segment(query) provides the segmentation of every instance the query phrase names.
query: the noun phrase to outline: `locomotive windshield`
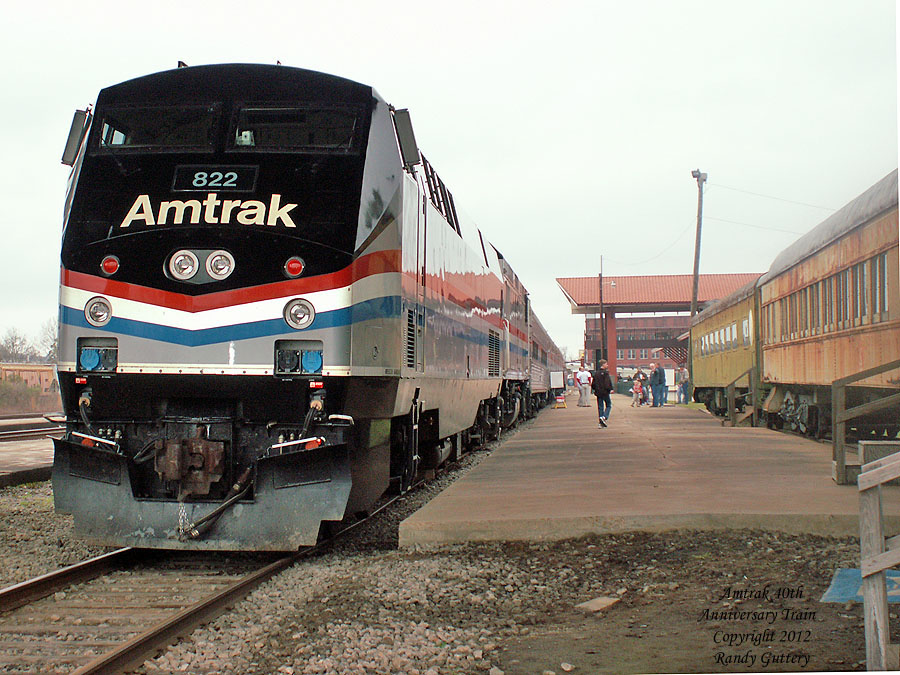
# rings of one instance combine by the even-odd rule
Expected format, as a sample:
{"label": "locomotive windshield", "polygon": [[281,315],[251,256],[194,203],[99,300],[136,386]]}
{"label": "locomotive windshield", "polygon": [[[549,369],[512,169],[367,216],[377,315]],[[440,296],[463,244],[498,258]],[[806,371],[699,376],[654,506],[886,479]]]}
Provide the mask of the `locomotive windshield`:
{"label": "locomotive windshield", "polygon": [[[150,287],[194,293],[276,282],[284,279],[283,261],[273,265],[273,252],[287,252],[304,260],[307,275],[329,273],[349,265],[355,246],[373,96],[371,88],[321,75],[277,67],[230,66],[185,68],[124,82],[103,90],[97,100],[86,154],[76,174],[78,180],[65,219],[61,263],[68,270],[97,275],[104,256],[115,255],[122,264],[114,279]],[[228,250],[236,259],[235,273],[214,284],[185,286],[163,274],[163,262],[177,247],[200,250]]]}
{"label": "locomotive windshield", "polygon": [[108,147],[126,151],[167,150],[211,150],[214,145],[218,106],[181,106],[177,107],[132,107],[107,110],[104,115],[98,142],[100,148]]}
{"label": "locomotive windshield", "polygon": [[[358,133],[360,114],[355,108],[246,106],[236,111],[227,149],[231,151],[282,151],[318,153],[323,152],[344,153],[357,152],[359,147]],[[104,113],[97,146],[129,151],[164,151],[215,150],[220,104],[202,106],[172,107],[152,106],[109,109]]]}
{"label": "locomotive windshield", "polygon": [[349,109],[321,109],[305,107],[244,107],[237,112],[231,150],[275,150],[346,153],[357,150],[356,133],[359,115],[357,111]]}

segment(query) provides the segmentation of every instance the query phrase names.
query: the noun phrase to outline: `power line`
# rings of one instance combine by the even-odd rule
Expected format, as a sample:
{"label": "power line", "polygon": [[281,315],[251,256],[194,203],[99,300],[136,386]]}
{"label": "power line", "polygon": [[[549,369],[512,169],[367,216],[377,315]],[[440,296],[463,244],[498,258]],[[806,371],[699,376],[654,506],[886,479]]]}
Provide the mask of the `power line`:
{"label": "power line", "polygon": [[658,253],[649,258],[636,262],[628,262],[611,259],[607,259],[612,263],[628,266],[637,266],[645,264],[654,260],[660,257],[671,250],[681,239],[688,230],[694,223],[689,223],[677,236],[669,245],[665,247]]}
{"label": "power line", "polygon": [[706,219],[726,223],[740,225],[762,230],[767,230],[799,235],[805,234],[806,233],[796,231],[770,227],[761,226],[743,222],[729,220],[707,216]]}
{"label": "power line", "polygon": [[720,184],[708,183],[708,185],[756,196],[794,204],[835,212],[837,209],[788,199],[778,197],[723,185]]}
{"label": "power line", "polygon": [[[631,267],[643,265],[657,259],[670,251],[683,237],[693,223],[689,223],[676,237],[672,242],[657,253],[650,257],[637,262],[616,260],[611,258],[606,258],[608,262]],[[705,220],[711,220],[724,223],[745,226],[756,229],[774,231],[797,235],[801,235],[806,233],[801,232],[776,228],[761,226],[743,222],[705,216]]]}

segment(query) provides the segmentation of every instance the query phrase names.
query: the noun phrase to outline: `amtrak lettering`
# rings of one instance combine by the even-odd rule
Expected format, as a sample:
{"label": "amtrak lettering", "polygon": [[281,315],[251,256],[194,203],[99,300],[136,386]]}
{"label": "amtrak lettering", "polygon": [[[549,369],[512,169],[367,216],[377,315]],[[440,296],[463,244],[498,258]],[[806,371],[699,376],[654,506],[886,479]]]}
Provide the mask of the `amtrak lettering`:
{"label": "amtrak lettering", "polygon": [[169,214],[172,214],[171,224],[183,224],[186,209],[190,209],[189,223],[199,223],[202,214],[203,222],[209,224],[231,224],[233,214],[238,223],[245,225],[259,225],[276,226],[280,220],[285,227],[293,228],[297,227],[289,214],[298,204],[287,204],[280,206],[281,194],[273,194],[268,205],[263,202],[255,200],[242,201],[229,199],[219,200],[216,193],[208,193],[203,202],[193,199],[184,201],[176,200],[160,202],[158,209],[155,213],[148,195],[139,195],[119,226],[126,229],[134,222],[142,222],[146,225],[168,225]]}

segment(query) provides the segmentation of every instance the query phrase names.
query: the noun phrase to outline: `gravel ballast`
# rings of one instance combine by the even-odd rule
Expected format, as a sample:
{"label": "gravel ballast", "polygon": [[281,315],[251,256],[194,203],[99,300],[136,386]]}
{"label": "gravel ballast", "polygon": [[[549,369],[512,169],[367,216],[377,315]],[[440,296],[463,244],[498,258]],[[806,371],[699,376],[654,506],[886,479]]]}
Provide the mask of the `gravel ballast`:
{"label": "gravel ballast", "polygon": [[[800,670],[862,670],[865,658],[861,606],[824,604],[818,601],[838,567],[858,567],[858,540],[754,531],[639,533],[600,535],[553,543],[477,543],[422,550],[397,549],[397,524],[487,454],[479,451],[462,460],[461,467],[412,492],[324,552],[303,561],[262,585],[232,610],[134,671],[145,675],[178,672],[203,674],[400,673],[435,675],[450,673],[740,672]],[[0,490],[0,540],[3,544],[1,582],[8,585],[105,551],[79,543],[71,534],[71,518],[53,513],[49,483]],[[800,596],[771,605],[780,617],[770,626],[703,619],[704,612],[767,609],[766,599],[723,597],[725,589],[759,591],[767,586],[800,590]],[[748,646],[721,645],[721,634],[759,634],[749,650],[757,660],[782,655],[807,656],[806,663],[755,665],[730,660],[748,652]],[[759,633],[768,627],[775,631],[804,631],[805,642],[785,644]],[[603,611],[587,612],[576,606],[600,598]],[[803,619],[781,619],[781,612]]]}
{"label": "gravel ballast", "polygon": [[101,554],[111,549],[87,545],[72,535],[72,516],[54,513],[52,492],[50,481],[0,489],[0,587],[5,587],[38,576]]}

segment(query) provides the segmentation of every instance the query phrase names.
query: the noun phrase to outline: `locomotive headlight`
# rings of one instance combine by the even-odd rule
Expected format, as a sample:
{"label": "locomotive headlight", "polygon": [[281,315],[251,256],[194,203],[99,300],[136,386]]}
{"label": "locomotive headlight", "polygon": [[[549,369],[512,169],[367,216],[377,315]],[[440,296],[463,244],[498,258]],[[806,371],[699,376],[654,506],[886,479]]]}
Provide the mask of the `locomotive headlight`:
{"label": "locomotive headlight", "polygon": [[180,280],[187,280],[193,277],[197,272],[199,268],[199,262],[197,256],[192,252],[187,250],[183,250],[175,253],[171,258],[168,265],[169,271],[174,278]]}
{"label": "locomotive headlight", "polygon": [[311,325],[315,317],[315,311],[313,305],[305,299],[295,298],[287,303],[284,309],[283,316],[288,325],[295,329],[299,330],[304,329]]}
{"label": "locomotive headlight", "polygon": [[86,320],[92,325],[97,327],[101,327],[107,324],[110,320],[112,316],[112,310],[109,301],[105,298],[97,296],[91,299],[86,303],[84,311]]}
{"label": "locomotive headlight", "polygon": [[216,280],[221,280],[227,278],[233,271],[235,265],[233,256],[225,250],[217,250],[210,254],[206,261],[206,271],[209,276]]}

